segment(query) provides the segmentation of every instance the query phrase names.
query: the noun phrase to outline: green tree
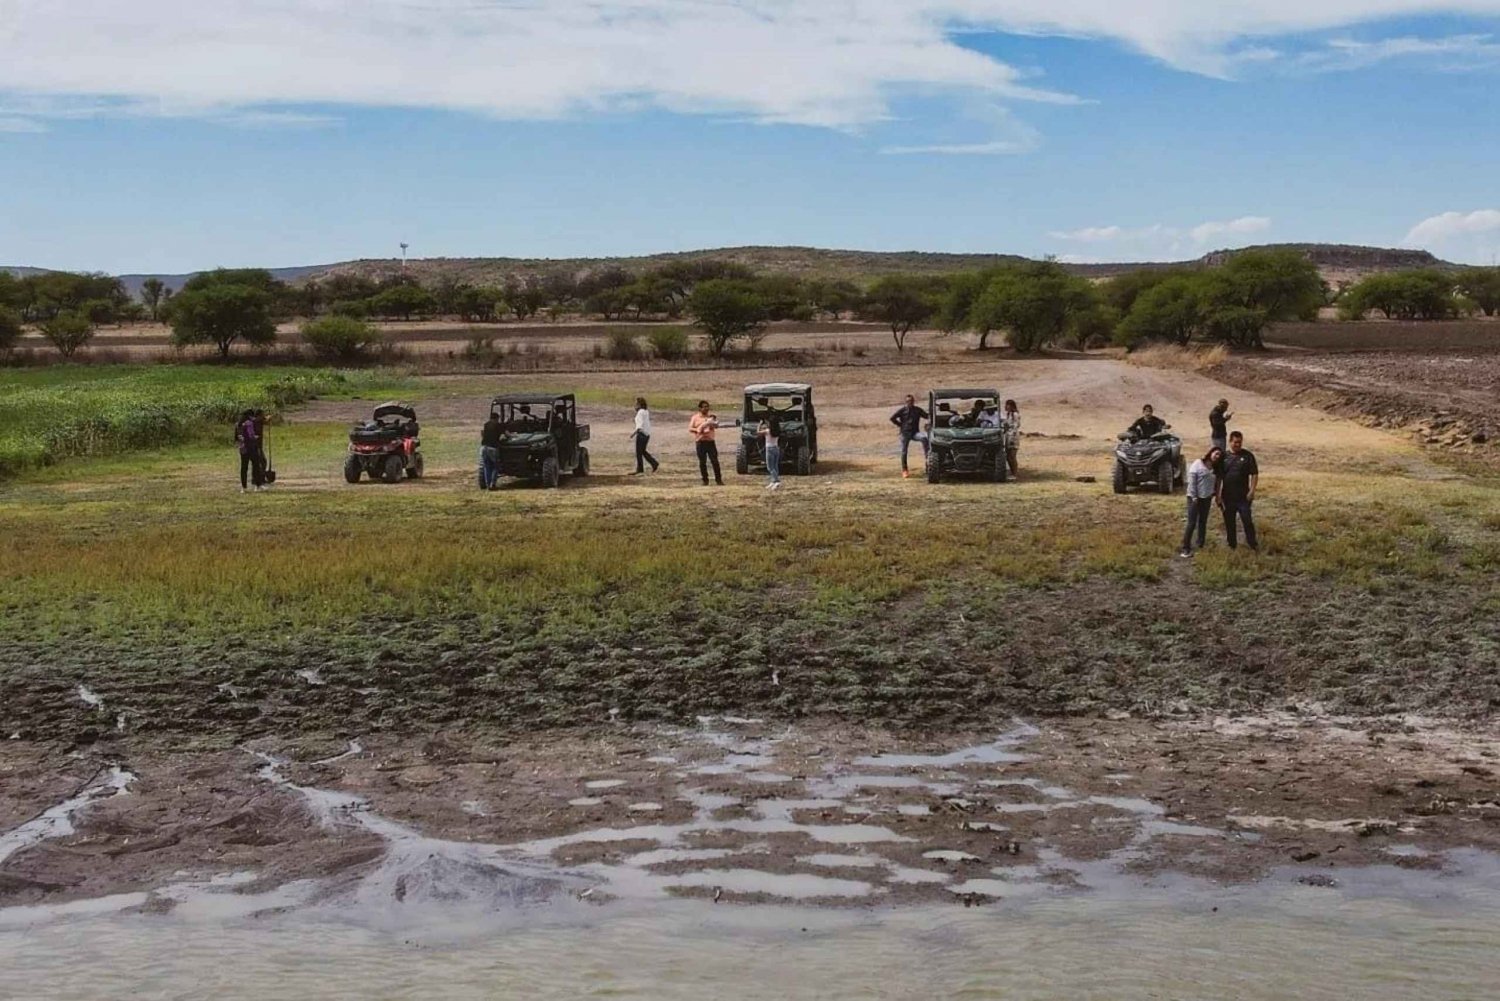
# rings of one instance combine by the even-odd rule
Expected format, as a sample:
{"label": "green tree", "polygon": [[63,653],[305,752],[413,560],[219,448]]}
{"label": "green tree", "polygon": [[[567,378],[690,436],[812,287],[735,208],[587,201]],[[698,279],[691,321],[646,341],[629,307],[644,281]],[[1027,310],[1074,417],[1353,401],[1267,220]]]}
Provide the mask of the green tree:
{"label": "green tree", "polygon": [[1122,316],[1129,315],[1138,298],[1148,291],[1170,280],[1194,276],[1202,272],[1184,268],[1141,268],[1115,276],[1097,286],[1098,295],[1104,303],[1114,309]]}
{"label": "green tree", "polygon": [[1500,310],[1500,267],[1476,267],[1466,269],[1459,275],[1458,288],[1462,294],[1473,301],[1486,316],[1495,316]]}
{"label": "green tree", "polygon": [[1205,313],[1201,294],[1202,276],[1197,274],[1177,274],[1152,285],[1139,295],[1132,298],[1132,306],[1116,329],[1115,338],[1117,342],[1131,349],[1146,341],[1158,340],[1186,345],[1201,333],[1205,320]]}
{"label": "green tree", "polygon": [[409,321],[413,315],[428,313],[437,307],[434,295],[418,285],[401,284],[390,287],[379,293],[369,300],[369,307],[377,314],[387,317],[397,317]]}
{"label": "green tree", "polygon": [[57,313],[40,324],[40,331],[54,346],[65,359],[69,359],[94,336],[95,327],[86,316],[78,313],[64,311]]}
{"label": "green tree", "polygon": [[373,326],[362,320],[350,317],[330,316],[316,319],[303,324],[300,330],[301,338],[319,358],[328,361],[355,362],[364,359],[370,351],[381,343],[381,335]]}
{"label": "green tree", "polygon": [[981,347],[985,347],[988,331],[1007,330],[1010,344],[1020,352],[1031,352],[1052,344],[1067,331],[1079,315],[1094,308],[1096,301],[1092,286],[1084,279],[1070,275],[1056,262],[1046,261],[1003,269],[991,279],[971,309],[969,325],[981,331]]}
{"label": "green tree", "polygon": [[904,351],[905,342],[911,330],[933,318],[938,312],[941,305],[941,287],[929,278],[907,275],[888,275],[875,282],[865,295],[860,311],[862,317],[884,323],[889,326],[899,353]]}
{"label": "green tree", "polygon": [[863,292],[857,284],[848,280],[819,280],[808,282],[807,299],[814,310],[836,321],[842,318],[844,314],[856,312],[863,303]]}
{"label": "green tree", "polygon": [[150,318],[154,322],[159,319],[163,293],[165,289],[165,283],[159,278],[152,277],[146,279],[142,282],[141,293],[142,300],[149,311]]}
{"label": "green tree", "polygon": [[519,277],[512,276],[506,279],[504,286],[504,300],[518,320],[523,321],[536,314],[547,302],[547,293],[541,281],[534,276]]}
{"label": "green tree", "polygon": [[1262,348],[1265,328],[1273,322],[1315,318],[1324,298],[1323,284],[1316,266],[1304,255],[1296,251],[1245,251],[1234,255],[1224,265],[1201,274],[1200,295],[1204,310],[1203,335],[1234,346]]}
{"label": "green tree", "polygon": [[1460,284],[1450,273],[1434,269],[1415,269],[1370,275],[1347,290],[1340,304],[1341,316],[1346,319],[1358,319],[1373,309],[1379,311],[1388,319],[1413,320],[1434,320],[1450,318],[1459,312],[1458,295]]}
{"label": "green tree", "polygon": [[7,355],[13,350],[22,333],[22,325],[19,315],[7,307],[0,305],[0,356]]}
{"label": "green tree", "polygon": [[767,306],[752,282],[746,279],[720,278],[702,281],[694,287],[687,304],[697,326],[704,332],[710,355],[720,356],[732,341],[741,338],[754,338],[764,329],[768,315]]}
{"label": "green tree", "polygon": [[237,340],[258,346],[269,345],[276,340],[276,325],[272,316],[272,295],[268,290],[244,284],[211,282],[197,287],[187,287],[173,298],[169,314],[174,340],[178,345],[215,344],[223,358],[228,358],[232,346]]}

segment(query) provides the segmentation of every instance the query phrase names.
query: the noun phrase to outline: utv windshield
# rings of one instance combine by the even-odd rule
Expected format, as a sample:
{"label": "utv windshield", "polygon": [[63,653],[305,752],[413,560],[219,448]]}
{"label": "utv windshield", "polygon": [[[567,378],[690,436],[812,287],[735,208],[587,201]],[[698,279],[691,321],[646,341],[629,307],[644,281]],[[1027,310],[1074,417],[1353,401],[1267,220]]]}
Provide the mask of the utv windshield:
{"label": "utv windshield", "polygon": [[530,433],[547,431],[549,427],[549,416],[552,410],[547,404],[507,403],[496,406],[496,411],[499,415],[503,431],[510,433]]}
{"label": "utv windshield", "polygon": [[934,428],[1000,427],[1000,401],[998,397],[986,395],[975,397],[944,397],[934,400],[932,418]]}
{"label": "utv windshield", "polygon": [[781,421],[795,421],[804,419],[804,401],[802,396],[752,396],[746,398],[744,417],[745,422],[758,422],[774,415]]}

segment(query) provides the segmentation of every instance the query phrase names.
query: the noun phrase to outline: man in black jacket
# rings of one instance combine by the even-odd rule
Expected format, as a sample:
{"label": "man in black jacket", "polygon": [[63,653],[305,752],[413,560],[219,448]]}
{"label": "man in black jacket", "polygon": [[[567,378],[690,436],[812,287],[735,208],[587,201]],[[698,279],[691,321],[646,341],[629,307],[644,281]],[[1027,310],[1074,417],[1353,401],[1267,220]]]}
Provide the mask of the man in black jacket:
{"label": "man in black jacket", "polygon": [[499,451],[503,430],[498,413],[492,411],[482,429],[481,438],[480,488],[484,490],[493,490],[497,488],[499,477]]}
{"label": "man in black jacket", "polygon": [[1142,415],[1130,427],[1128,431],[1133,437],[1148,438],[1160,433],[1170,426],[1162,419],[1154,415],[1153,405],[1147,404],[1142,408]]}
{"label": "man in black jacket", "polygon": [[1225,399],[1220,399],[1216,405],[1210,412],[1208,419],[1211,427],[1211,445],[1223,451],[1227,451],[1227,423],[1233,417],[1228,411],[1229,402]]}
{"label": "man in black jacket", "polygon": [[1220,458],[1215,471],[1218,479],[1217,499],[1224,516],[1227,545],[1231,550],[1237,547],[1236,518],[1243,524],[1246,543],[1252,551],[1258,551],[1258,543],[1252,513],[1252,507],[1258,483],[1258,465],[1254,454],[1243,447],[1243,435],[1238,430],[1229,435],[1229,448]]}
{"label": "man in black jacket", "polygon": [[921,422],[929,417],[926,411],[917,406],[915,397],[907,394],[905,404],[892,415],[889,421],[899,429],[901,472],[903,478],[909,478],[908,457],[909,445],[914,440],[920,440],[925,458],[929,449],[928,438],[921,432]]}

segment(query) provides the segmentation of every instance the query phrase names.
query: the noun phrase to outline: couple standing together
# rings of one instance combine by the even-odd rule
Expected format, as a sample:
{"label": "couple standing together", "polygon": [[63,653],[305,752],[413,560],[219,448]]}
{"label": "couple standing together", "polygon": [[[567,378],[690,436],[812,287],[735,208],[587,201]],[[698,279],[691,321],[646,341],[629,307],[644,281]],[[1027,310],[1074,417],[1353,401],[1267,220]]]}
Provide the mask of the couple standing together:
{"label": "couple standing together", "polygon": [[1228,418],[1226,401],[1221,400],[1210,416],[1214,444],[1205,455],[1190,466],[1186,477],[1187,521],[1179,553],[1183,557],[1192,557],[1194,536],[1199,550],[1205,545],[1210,506],[1216,504],[1223,512],[1227,546],[1232,550],[1238,546],[1238,528],[1242,526],[1247,546],[1258,553],[1258,542],[1252,512],[1259,476],[1258,463],[1254,454],[1244,447],[1243,433],[1237,431],[1224,435]]}

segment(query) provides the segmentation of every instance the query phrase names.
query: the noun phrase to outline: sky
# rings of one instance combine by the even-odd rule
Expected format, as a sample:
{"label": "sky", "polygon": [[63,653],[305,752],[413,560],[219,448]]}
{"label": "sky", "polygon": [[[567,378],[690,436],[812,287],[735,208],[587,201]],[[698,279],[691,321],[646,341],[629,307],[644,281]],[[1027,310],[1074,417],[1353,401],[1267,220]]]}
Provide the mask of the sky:
{"label": "sky", "polygon": [[1449,260],[1490,264],[1500,252],[1500,0],[790,0],[0,0],[0,264],[124,272],[181,272],[216,266],[295,266],[355,258],[451,256],[588,257],[746,245],[1011,253],[1084,261],[1187,259],[1217,248],[1272,242],[1335,242],[1423,248]]}

